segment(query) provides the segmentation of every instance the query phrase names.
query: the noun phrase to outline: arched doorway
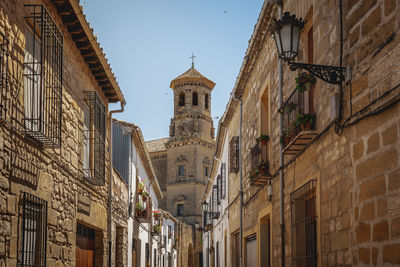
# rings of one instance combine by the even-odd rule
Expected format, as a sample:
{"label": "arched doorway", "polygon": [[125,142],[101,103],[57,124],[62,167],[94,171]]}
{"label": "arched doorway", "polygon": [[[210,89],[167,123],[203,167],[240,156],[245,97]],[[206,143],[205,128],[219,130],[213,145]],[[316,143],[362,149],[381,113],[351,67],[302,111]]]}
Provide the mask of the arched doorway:
{"label": "arched doorway", "polygon": [[188,265],[186,266],[190,267],[194,267],[194,255],[193,246],[190,242],[188,250]]}

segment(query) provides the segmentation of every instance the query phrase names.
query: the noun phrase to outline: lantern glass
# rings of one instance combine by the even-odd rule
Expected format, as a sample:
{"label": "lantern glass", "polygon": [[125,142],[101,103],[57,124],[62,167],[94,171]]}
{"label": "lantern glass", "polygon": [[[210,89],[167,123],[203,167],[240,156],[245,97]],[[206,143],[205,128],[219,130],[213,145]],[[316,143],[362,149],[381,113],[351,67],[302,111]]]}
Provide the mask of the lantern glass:
{"label": "lantern glass", "polygon": [[302,29],[304,25],[304,21],[301,19],[297,19],[295,15],[291,15],[287,12],[285,12],[283,17],[279,20],[275,20],[275,25],[273,35],[277,48],[278,52],[280,58],[286,61],[293,61],[297,55],[299,46],[300,34]]}
{"label": "lantern glass", "polygon": [[282,45],[283,51],[285,55],[285,58],[291,54],[292,49],[291,44],[292,46],[291,37],[291,26],[290,24],[288,25],[284,25],[281,30],[280,32]]}
{"label": "lantern glass", "polygon": [[301,30],[300,26],[294,25],[292,27],[291,39],[292,37],[291,43],[292,41],[292,53],[294,53],[290,56],[294,59],[297,56],[298,52],[299,43]]}

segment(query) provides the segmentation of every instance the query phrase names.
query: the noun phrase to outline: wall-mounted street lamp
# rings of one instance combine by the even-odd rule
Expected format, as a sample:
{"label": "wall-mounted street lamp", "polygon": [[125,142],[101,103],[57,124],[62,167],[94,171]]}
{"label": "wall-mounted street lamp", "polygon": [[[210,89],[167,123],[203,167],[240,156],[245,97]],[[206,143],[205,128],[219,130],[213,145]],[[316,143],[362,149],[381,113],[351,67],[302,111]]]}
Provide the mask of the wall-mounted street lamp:
{"label": "wall-mounted street lamp", "polygon": [[287,62],[293,72],[294,71],[300,68],[310,72],[317,77],[331,84],[341,84],[345,79],[345,68],[334,66],[299,63],[293,61],[298,54],[300,35],[305,23],[301,18],[297,19],[295,15],[290,15],[290,12],[285,12],[282,18],[278,20],[274,19],[273,27],[271,32],[277,47],[279,58]]}

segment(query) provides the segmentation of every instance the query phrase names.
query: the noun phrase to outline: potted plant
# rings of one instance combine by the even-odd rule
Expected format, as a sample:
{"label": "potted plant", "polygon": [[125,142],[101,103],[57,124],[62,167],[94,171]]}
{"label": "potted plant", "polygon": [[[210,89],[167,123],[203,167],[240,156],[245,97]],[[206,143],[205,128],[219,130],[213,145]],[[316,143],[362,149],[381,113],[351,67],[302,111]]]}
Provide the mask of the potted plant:
{"label": "potted plant", "polygon": [[159,211],[153,211],[154,219],[157,220],[160,218],[161,214],[161,212]]}
{"label": "potted plant", "polygon": [[315,83],[316,79],[315,78],[312,74],[305,72],[299,72],[297,77],[295,79],[296,83],[296,87],[299,92],[303,93],[307,90],[310,90],[312,82],[313,83]]}
{"label": "potted plant", "polygon": [[140,217],[142,216],[144,211],[144,207],[142,203],[138,201],[136,204],[135,210],[136,216]]}
{"label": "potted plant", "polygon": [[144,191],[144,185],[141,181],[140,183],[139,181],[137,191],[139,195],[143,193],[142,192]]}
{"label": "potted plant", "polygon": [[308,130],[310,130],[314,128],[315,121],[316,117],[316,114],[315,113],[311,114],[307,113],[308,114],[298,114],[295,122],[297,127],[301,127],[301,128],[303,131]]}
{"label": "potted plant", "polygon": [[267,176],[269,173],[269,163],[264,161],[262,161],[258,164],[257,168],[258,166],[258,172],[262,175]]}
{"label": "potted plant", "polygon": [[169,233],[168,236],[169,239],[173,238],[172,237],[172,233]]}
{"label": "potted plant", "polygon": [[252,181],[257,177],[259,173],[259,169],[257,168],[255,168],[251,170],[249,176],[250,181]]}
{"label": "potted plant", "polygon": [[282,111],[286,114],[289,114],[290,113],[297,108],[297,104],[292,101],[288,103],[287,103],[284,108],[284,111]]}
{"label": "potted plant", "polygon": [[154,225],[153,228],[153,234],[158,235],[161,233],[161,229],[160,225],[156,224],[158,225]]}
{"label": "potted plant", "polygon": [[261,143],[263,145],[267,145],[267,144],[269,140],[269,136],[265,134],[260,135],[257,139],[256,138],[257,143]]}
{"label": "potted plant", "polygon": [[146,202],[148,197],[148,192],[144,190],[143,191],[141,195],[143,202]]}

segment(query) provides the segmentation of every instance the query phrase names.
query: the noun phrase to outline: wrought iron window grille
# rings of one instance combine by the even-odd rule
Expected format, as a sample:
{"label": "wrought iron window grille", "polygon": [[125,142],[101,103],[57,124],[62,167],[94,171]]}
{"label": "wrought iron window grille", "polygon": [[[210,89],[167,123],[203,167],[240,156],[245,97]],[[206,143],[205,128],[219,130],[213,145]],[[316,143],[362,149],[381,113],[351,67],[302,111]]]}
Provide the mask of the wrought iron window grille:
{"label": "wrought iron window grille", "polygon": [[22,192],[22,225],[20,249],[19,266],[23,267],[26,266],[46,266],[46,255],[47,233],[47,201],[25,192]]}
{"label": "wrought iron window grille", "polygon": [[5,35],[4,34],[0,32],[0,124],[6,121],[8,106],[7,108],[8,100],[8,70],[9,48],[9,42]]}
{"label": "wrought iron window grille", "polygon": [[291,194],[291,212],[292,244],[292,258],[293,266],[317,266],[317,244],[316,201],[316,180],[311,180]]}
{"label": "wrought iron window grille", "polygon": [[84,94],[85,98],[84,98],[89,108],[89,119],[85,122],[84,131],[84,153],[86,153],[86,157],[88,162],[84,163],[84,167],[83,169],[85,178],[94,185],[104,185],[105,181],[105,150],[106,126],[105,107],[96,91],[85,91]]}
{"label": "wrought iron window grille", "polygon": [[28,14],[25,18],[27,23],[26,32],[26,39],[24,67],[24,125],[26,134],[41,144],[45,147],[59,148],[61,144],[62,103],[63,39],[61,32],[43,5],[25,5]]}

